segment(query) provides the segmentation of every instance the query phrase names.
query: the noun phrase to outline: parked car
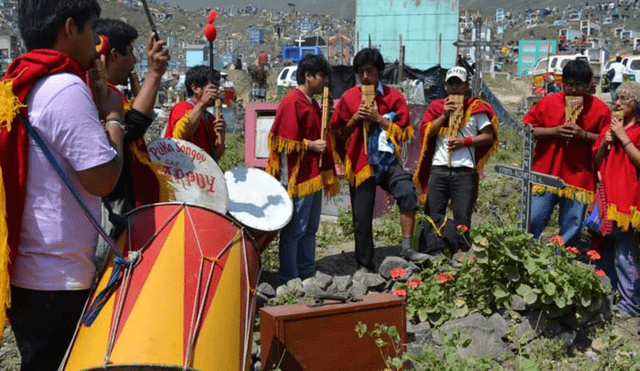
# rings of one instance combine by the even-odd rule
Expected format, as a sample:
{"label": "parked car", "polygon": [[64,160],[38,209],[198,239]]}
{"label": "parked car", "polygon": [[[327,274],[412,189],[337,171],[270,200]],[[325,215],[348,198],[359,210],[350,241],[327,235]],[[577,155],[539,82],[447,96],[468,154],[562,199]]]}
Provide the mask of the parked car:
{"label": "parked car", "polygon": [[585,59],[588,63],[588,57],[581,54],[550,54],[552,55],[542,57],[537,63],[532,73],[534,77],[532,89],[534,92],[544,88],[546,76],[553,75],[558,85],[562,87],[562,70],[569,61],[576,59]]}
{"label": "parked car", "polygon": [[624,77],[624,81],[640,81],[640,55],[633,55],[635,56],[630,56],[625,59],[627,59],[626,63],[622,63],[625,65]]}
{"label": "parked car", "polygon": [[297,65],[293,65],[295,66],[290,66],[284,67],[277,77],[277,92],[279,96],[282,96],[288,89],[298,87],[296,76],[297,70]]}

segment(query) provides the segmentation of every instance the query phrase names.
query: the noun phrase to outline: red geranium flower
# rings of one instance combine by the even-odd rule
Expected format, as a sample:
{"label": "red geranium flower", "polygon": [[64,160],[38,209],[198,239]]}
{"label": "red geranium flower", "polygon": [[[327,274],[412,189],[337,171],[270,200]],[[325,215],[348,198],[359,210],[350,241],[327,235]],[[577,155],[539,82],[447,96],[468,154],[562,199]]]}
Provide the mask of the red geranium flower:
{"label": "red geranium flower", "polygon": [[396,267],[391,270],[390,275],[393,279],[398,279],[403,277],[406,276],[407,273],[405,269],[400,267]]}
{"label": "red geranium flower", "polygon": [[601,269],[595,269],[594,272],[596,275],[602,278],[603,277],[606,275],[605,271]]}
{"label": "red geranium flower", "polygon": [[591,260],[599,260],[601,259],[601,255],[595,250],[590,250],[585,253],[589,256]]}
{"label": "red geranium flower", "polygon": [[469,227],[463,224],[458,224],[456,228],[460,233],[466,233],[469,229]]}
{"label": "red geranium flower", "polygon": [[554,242],[561,246],[564,246],[565,242],[563,238],[562,237],[558,235],[553,235],[549,240],[550,243],[554,243]]}
{"label": "red geranium flower", "polygon": [[455,279],[454,276],[449,273],[440,273],[437,278],[437,280],[441,283],[446,284],[453,281]]}
{"label": "red geranium flower", "polygon": [[422,284],[423,283],[422,280],[416,279],[412,279],[407,282],[407,285],[411,288],[415,289],[419,288]]}
{"label": "red geranium flower", "polygon": [[395,288],[392,293],[394,296],[398,296],[403,297],[407,295],[407,291],[405,289],[399,288]]}
{"label": "red geranium flower", "polygon": [[567,252],[572,253],[576,255],[578,255],[580,252],[578,248],[573,246],[571,247],[567,247],[566,250]]}

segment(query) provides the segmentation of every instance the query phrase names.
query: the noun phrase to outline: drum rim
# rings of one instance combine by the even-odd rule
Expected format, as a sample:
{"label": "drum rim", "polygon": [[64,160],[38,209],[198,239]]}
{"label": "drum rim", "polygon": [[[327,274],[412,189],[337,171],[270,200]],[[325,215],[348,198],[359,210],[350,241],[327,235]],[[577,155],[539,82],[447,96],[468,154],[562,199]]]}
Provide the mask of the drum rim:
{"label": "drum rim", "polygon": [[136,213],[145,209],[150,208],[156,206],[161,206],[174,205],[179,206],[183,205],[185,206],[198,208],[203,210],[217,214],[222,217],[229,221],[244,232],[243,234],[251,240],[253,248],[254,248],[258,255],[260,255],[260,250],[257,243],[255,239],[251,234],[249,230],[251,227],[246,226],[234,219],[229,215],[223,214],[217,211],[204,207],[200,205],[188,202],[174,201],[168,201],[166,202],[152,203],[143,205],[136,208],[125,213],[123,216],[128,219]]}
{"label": "drum rim", "polygon": [[[278,231],[284,228],[292,220],[293,214],[293,201],[288,193],[284,187],[282,188],[286,191],[283,193],[287,196],[291,203],[292,209],[290,214],[285,223],[280,226],[267,228],[259,228],[246,225],[248,227],[259,231],[266,232],[273,232]],[[228,181],[226,175],[236,169],[245,169],[249,170],[253,172],[258,171],[268,175],[282,186],[278,180],[265,171],[259,168],[253,167],[237,166],[224,172],[226,182]],[[227,184],[229,203],[230,205],[231,201],[230,188],[228,184]],[[233,213],[229,208],[228,213],[233,215]]]}
{"label": "drum rim", "polygon": [[201,371],[190,367],[184,368],[182,366],[166,364],[151,364],[147,363],[143,364],[139,363],[122,363],[120,364],[111,364],[104,366],[100,366],[84,369],[81,371],[95,371],[104,370],[117,369],[123,367],[158,367],[162,369],[178,371],[178,370],[195,371]]}

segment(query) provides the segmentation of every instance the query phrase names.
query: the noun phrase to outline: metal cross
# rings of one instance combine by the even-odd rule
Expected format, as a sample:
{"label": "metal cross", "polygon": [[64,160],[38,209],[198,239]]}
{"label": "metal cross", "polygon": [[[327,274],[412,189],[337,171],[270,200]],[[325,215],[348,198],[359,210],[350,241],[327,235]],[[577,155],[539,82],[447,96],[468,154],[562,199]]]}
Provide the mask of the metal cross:
{"label": "metal cross", "polygon": [[533,171],[532,170],[532,158],[534,147],[533,128],[529,125],[525,125],[525,129],[523,150],[523,165],[521,169],[511,166],[499,164],[495,166],[495,171],[500,174],[514,178],[523,180],[521,207],[519,215],[520,223],[520,230],[529,231],[531,207],[531,195],[532,183],[540,184],[548,187],[557,188],[563,188],[566,184],[561,178]]}

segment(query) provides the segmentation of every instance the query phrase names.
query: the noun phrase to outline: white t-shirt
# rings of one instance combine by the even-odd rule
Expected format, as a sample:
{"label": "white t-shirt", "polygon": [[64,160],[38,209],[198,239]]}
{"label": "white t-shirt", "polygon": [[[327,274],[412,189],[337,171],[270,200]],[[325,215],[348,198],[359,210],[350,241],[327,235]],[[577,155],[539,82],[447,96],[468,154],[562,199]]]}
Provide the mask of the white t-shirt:
{"label": "white t-shirt", "polygon": [[622,83],[623,81],[623,76],[625,69],[624,65],[620,62],[616,62],[611,64],[610,69],[613,69],[615,72],[614,76],[611,81],[613,83]]}
{"label": "white t-shirt", "polygon": [[[458,136],[476,136],[482,129],[491,124],[491,123],[486,112],[472,115],[466,125],[458,132]],[[475,148],[463,146],[453,151],[451,155],[451,161],[452,167],[464,167],[475,168]],[[449,153],[446,144],[448,140],[447,136],[442,136],[438,135],[436,139],[436,146],[432,161],[432,166],[448,166]]]}
{"label": "white t-shirt", "polygon": [[[79,205],[34,140],[30,137],[28,170],[24,211],[17,254],[12,270],[11,284],[19,287],[37,290],[78,290],[91,288],[95,274],[93,259],[98,233],[92,226]],[[111,161],[117,153],[110,145],[100,122],[89,88],[77,75],[62,73],[43,78],[36,83],[27,99],[29,120],[39,133],[94,216],[100,217],[100,198],[90,194],[83,188],[75,172],[92,168]]]}

